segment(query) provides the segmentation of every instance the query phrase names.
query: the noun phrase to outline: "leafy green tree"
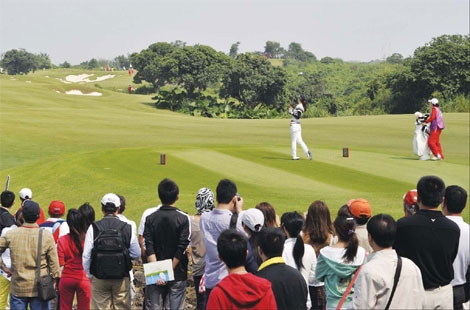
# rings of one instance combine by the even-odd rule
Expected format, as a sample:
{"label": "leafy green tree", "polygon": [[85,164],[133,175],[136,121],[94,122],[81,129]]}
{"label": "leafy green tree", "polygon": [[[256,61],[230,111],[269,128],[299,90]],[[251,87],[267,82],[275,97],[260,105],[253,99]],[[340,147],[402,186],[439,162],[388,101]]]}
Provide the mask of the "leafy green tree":
{"label": "leafy green tree", "polygon": [[69,62],[65,61],[63,62],[65,63],[60,64],[59,67],[64,68],[71,68],[71,64]]}
{"label": "leafy green tree", "polygon": [[230,72],[224,77],[220,92],[221,97],[226,98],[232,97],[237,99],[243,103],[245,109],[253,109],[261,103],[270,108],[280,109],[284,101],[280,99],[284,93],[285,88],[287,81],[287,75],[284,69],[280,67],[274,67],[263,56],[247,53],[238,55]]}
{"label": "leafy green tree", "polygon": [[316,61],[316,56],[312,53],[304,50],[301,45],[300,43],[293,42],[291,43],[290,43],[286,54],[288,59],[292,59],[303,62],[312,61]]}
{"label": "leafy green tree", "polygon": [[130,62],[129,57],[122,55],[115,57],[113,63],[115,67],[120,69],[125,68],[127,68],[126,69],[130,67]]}
{"label": "leafy green tree", "polygon": [[36,55],[37,59],[37,64],[39,69],[48,69],[52,68],[52,63],[48,54],[43,53],[39,53],[41,54]]}
{"label": "leafy green tree", "polygon": [[34,72],[38,67],[38,58],[35,54],[30,53],[23,49],[18,50],[14,49],[6,52],[3,56],[0,62],[0,65],[6,70],[9,75],[26,74],[32,71]]}
{"label": "leafy green tree", "polygon": [[279,42],[269,41],[267,41],[264,50],[265,54],[268,54],[269,58],[280,58],[285,52],[285,50],[281,47]]}
{"label": "leafy green tree", "polygon": [[241,42],[237,42],[233,44],[232,44],[229,52],[229,56],[232,58],[236,58],[236,56],[237,56],[240,43]]}
{"label": "leafy green tree", "polygon": [[399,53],[393,53],[392,55],[386,58],[386,61],[393,64],[398,64],[403,63],[403,56]]}

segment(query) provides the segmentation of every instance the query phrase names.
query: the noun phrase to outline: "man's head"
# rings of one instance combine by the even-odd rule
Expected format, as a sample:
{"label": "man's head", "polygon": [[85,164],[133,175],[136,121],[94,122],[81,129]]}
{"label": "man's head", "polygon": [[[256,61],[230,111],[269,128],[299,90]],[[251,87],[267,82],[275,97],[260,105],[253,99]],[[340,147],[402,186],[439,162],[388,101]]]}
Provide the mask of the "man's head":
{"label": "man's head", "polygon": [[118,209],[120,206],[120,200],[118,196],[116,194],[112,193],[107,193],[109,194],[104,195],[101,201],[102,209],[103,213],[108,214],[113,214],[118,211]]}
{"label": "man's head", "polygon": [[162,204],[165,205],[171,205],[175,203],[178,199],[179,193],[179,189],[176,183],[170,179],[166,178],[159,183],[158,188],[158,194]]}
{"label": "man's head", "polygon": [[419,209],[419,207],[417,201],[417,191],[416,189],[412,189],[407,192],[403,197],[403,204],[404,208],[405,216],[410,216],[415,214]]}
{"label": "man's head", "polygon": [[445,185],[443,180],[436,176],[424,176],[417,182],[417,193],[418,195],[417,200],[421,207],[425,207],[431,209],[436,209],[442,202],[444,196],[445,190]]}
{"label": "man's head", "polygon": [[217,240],[217,246],[218,254],[221,260],[226,264],[229,269],[233,269],[245,265],[247,254],[247,238],[241,233],[234,229],[229,229],[222,231]]}
{"label": "man's head", "polygon": [[1,202],[1,206],[5,207],[6,208],[10,208],[13,206],[15,198],[15,194],[12,191],[6,190],[2,192],[0,196]]}
{"label": "man's head", "polygon": [[34,223],[38,220],[40,213],[40,208],[38,203],[29,199],[25,201],[24,202],[22,208],[22,215],[25,222],[30,223]]}
{"label": "man's head", "polygon": [[356,221],[357,225],[365,225],[371,216],[371,208],[370,204],[366,199],[360,198],[358,199],[353,199],[348,202],[348,207],[351,214],[354,218]]}
{"label": "man's head", "polygon": [[21,201],[23,201],[28,199],[32,199],[32,193],[31,189],[27,188],[24,188],[20,190],[19,195]]}
{"label": "man's head", "polygon": [[50,203],[48,210],[50,217],[55,218],[60,218],[64,216],[65,214],[65,209],[66,211],[65,205],[62,201],[56,200],[55,200]]}
{"label": "man's head", "polygon": [[260,249],[264,255],[268,259],[274,257],[281,256],[284,248],[285,235],[280,229],[272,227],[266,227],[261,230],[259,234],[258,245]]}
{"label": "man's head", "polygon": [[222,179],[217,186],[216,191],[216,199],[218,203],[223,204],[227,204],[232,201],[235,196],[236,196],[237,190],[236,184],[232,181],[227,179]]}
{"label": "man's head", "polygon": [[446,188],[444,198],[444,204],[443,209],[445,209],[446,213],[450,215],[453,214],[461,214],[466,205],[467,199],[467,192],[462,187],[455,185],[451,185]]}
{"label": "man's head", "polygon": [[367,224],[367,230],[371,238],[376,245],[381,248],[387,248],[392,247],[396,236],[396,223],[394,219],[390,215],[384,214],[379,214],[370,218]]}

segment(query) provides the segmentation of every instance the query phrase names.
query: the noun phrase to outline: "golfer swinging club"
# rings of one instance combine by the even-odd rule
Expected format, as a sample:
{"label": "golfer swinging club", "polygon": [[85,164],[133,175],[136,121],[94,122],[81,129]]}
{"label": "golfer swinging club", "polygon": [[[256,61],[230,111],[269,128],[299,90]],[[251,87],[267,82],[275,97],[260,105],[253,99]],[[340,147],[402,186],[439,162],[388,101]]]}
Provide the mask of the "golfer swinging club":
{"label": "golfer swinging club", "polygon": [[292,116],[290,123],[291,142],[292,154],[292,160],[298,160],[301,158],[297,156],[297,142],[302,148],[302,149],[309,159],[312,160],[312,156],[307,146],[304,142],[302,138],[301,131],[300,119],[306,108],[306,99],[304,95],[300,95],[297,100],[299,100],[297,104],[294,109],[293,103],[291,103],[289,108],[289,112]]}

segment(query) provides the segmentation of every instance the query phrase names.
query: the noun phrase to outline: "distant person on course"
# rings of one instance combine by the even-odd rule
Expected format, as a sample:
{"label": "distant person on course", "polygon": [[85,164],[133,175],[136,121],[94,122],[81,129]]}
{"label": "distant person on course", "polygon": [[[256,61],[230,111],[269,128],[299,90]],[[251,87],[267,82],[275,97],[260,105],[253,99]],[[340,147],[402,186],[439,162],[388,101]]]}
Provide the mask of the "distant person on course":
{"label": "distant person on course", "polygon": [[443,160],[444,158],[440,141],[440,136],[442,131],[445,127],[444,121],[443,119],[441,110],[439,108],[439,104],[438,99],[434,98],[428,101],[431,106],[432,110],[431,114],[427,120],[423,124],[431,123],[430,130],[430,134],[428,140],[428,144],[430,149],[434,156],[430,159],[435,160]]}
{"label": "distant person on course", "polygon": [[291,103],[289,108],[289,112],[292,116],[290,123],[291,142],[292,156],[292,160],[297,160],[301,158],[297,156],[297,142],[301,147],[304,152],[311,161],[312,155],[302,138],[300,120],[302,116],[306,109],[306,100],[305,96],[301,95],[298,98],[298,102],[296,106]]}

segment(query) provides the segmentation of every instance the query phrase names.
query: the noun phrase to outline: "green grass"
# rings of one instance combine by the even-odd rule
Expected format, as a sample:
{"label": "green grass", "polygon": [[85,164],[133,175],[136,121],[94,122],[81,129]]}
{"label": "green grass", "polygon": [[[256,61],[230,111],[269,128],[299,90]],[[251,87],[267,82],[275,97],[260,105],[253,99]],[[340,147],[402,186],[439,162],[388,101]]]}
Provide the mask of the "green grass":
{"label": "green grass", "polygon": [[[25,76],[12,77],[0,74],[0,181],[11,174],[11,189],[17,193],[23,187],[30,187],[36,199],[45,210],[51,200],[63,200],[68,208],[77,207],[84,202],[89,201],[100,215],[99,201],[107,191],[125,195],[128,203],[127,216],[138,223],[143,210],[158,204],[157,185],[163,177],[173,178],[180,186],[180,199],[176,205],[189,213],[194,213],[194,199],[199,188],[205,186],[214,189],[221,178],[229,178],[235,181],[245,201],[245,208],[254,207],[259,201],[270,201],[280,214],[288,210],[305,211],[313,200],[324,199],[334,214],[338,208],[352,198],[364,197],[371,202],[373,213],[386,212],[397,218],[402,217],[402,195],[414,187],[422,175],[438,175],[448,184],[457,184],[469,190],[469,114],[444,113],[447,128],[440,137],[446,157],[443,162],[419,161],[412,151],[414,115],[395,115],[307,119],[303,120],[303,137],[313,153],[313,161],[307,161],[304,155],[298,162],[290,160],[289,120],[231,120],[198,118],[155,109],[150,96],[127,94],[127,87],[132,81],[126,72],[95,72],[61,69],[41,71]],[[117,75],[113,79],[85,84],[66,84],[60,81],[68,74],[94,73],[94,77],[110,74]],[[96,91],[103,93],[101,97],[65,95],[65,90],[78,89],[85,93]],[[342,158],[342,147],[350,147],[350,158]],[[167,165],[160,165],[160,153],[167,155]],[[469,221],[468,206],[464,218]]]}

